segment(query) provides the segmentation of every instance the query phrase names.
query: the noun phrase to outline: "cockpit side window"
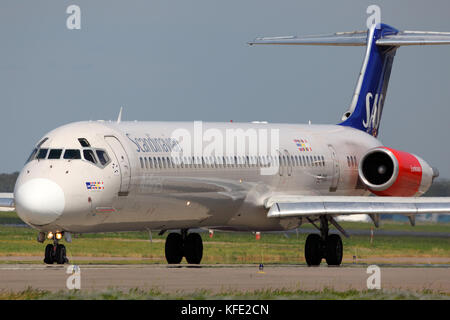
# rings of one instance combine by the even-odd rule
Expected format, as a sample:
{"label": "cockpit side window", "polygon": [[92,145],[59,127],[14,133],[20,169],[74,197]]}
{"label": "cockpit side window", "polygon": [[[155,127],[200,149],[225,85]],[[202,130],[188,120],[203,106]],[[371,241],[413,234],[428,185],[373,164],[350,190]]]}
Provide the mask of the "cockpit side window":
{"label": "cockpit side window", "polygon": [[26,162],[27,163],[33,160],[38,150],[36,147],[32,152],[28,158]]}
{"label": "cockpit side window", "polygon": [[102,166],[105,166],[110,160],[110,159],[108,155],[104,150],[96,150],[96,153],[99,160]]}
{"label": "cockpit side window", "polygon": [[60,159],[62,154],[62,149],[51,149],[48,156],[48,159]]}
{"label": "cockpit side window", "polygon": [[82,138],[78,138],[78,140],[82,147],[90,147],[90,143],[86,140],[88,139]]}
{"label": "cockpit side window", "polygon": [[48,149],[47,148],[43,148],[39,150],[37,154],[36,159],[45,159],[47,155],[48,151]]}
{"label": "cockpit side window", "polygon": [[36,156],[41,145],[48,140],[48,137],[45,138],[39,142],[33,150],[26,162],[27,163],[35,159]]}
{"label": "cockpit side window", "polygon": [[81,157],[80,150],[76,149],[66,149],[63,158],[66,159],[81,159]]}
{"label": "cockpit side window", "polygon": [[95,164],[97,163],[97,161],[96,159],[93,151],[89,149],[84,149],[83,151],[83,155],[84,159],[91,162]]}

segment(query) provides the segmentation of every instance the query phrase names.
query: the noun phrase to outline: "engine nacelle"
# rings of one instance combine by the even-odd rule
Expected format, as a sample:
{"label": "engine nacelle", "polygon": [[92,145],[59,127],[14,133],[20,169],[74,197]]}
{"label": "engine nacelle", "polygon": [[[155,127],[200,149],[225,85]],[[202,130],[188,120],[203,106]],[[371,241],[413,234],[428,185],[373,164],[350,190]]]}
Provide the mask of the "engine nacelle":
{"label": "engine nacelle", "polygon": [[434,178],[438,176],[437,170],[428,165],[424,160],[417,156],[409,153],[385,147],[377,147],[367,152],[362,158],[359,164],[359,177],[371,192],[379,196],[393,196],[402,197],[419,196],[426,192],[430,187]]}

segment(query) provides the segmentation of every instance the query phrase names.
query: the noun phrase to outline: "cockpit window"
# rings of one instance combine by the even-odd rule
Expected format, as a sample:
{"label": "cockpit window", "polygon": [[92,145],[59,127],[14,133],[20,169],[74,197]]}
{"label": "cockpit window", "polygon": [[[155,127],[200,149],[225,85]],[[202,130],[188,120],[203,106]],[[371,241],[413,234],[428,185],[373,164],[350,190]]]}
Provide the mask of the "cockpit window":
{"label": "cockpit window", "polygon": [[64,155],[63,159],[81,159],[81,157],[80,150],[76,149],[66,149]]}
{"label": "cockpit window", "polygon": [[48,159],[60,159],[62,154],[62,149],[51,149],[48,156]]}
{"label": "cockpit window", "polygon": [[[48,137],[45,138],[38,143],[30,155],[26,163],[27,163],[35,159],[36,156],[41,145],[48,140]],[[44,157],[45,159],[45,156]]]}
{"label": "cockpit window", "polygon": [[35,148],[30,155],[27,161],[25,162],[27,163],[33,160],[38,150],[39,149]]}
{"label": "cockpit window", "polygon": [[93,151],[89,149],[85,149],[84,151],[83,149],[83,155],[84,159],[91,162],[95,164],[97,163],[97,161],[96,159]]}
{"label": "cockpit window", "polygon": [[96,153],[101,164],[102,165],[104,166],[105,165],[109,162],[109,158],[106,152],[102,150],[96,150]]}
{"label": "cockpit window", "polygon": [[38,151],[36,159],[45,159],[47,155],[48,151],[48,149],[47,148],[43,148]]}
{"label": "cockpit window", "polygon": [[80,143],[82,147],[90,147],[90,143],[86,140],[88,139],[83,138],[79,138],[78,140]]}

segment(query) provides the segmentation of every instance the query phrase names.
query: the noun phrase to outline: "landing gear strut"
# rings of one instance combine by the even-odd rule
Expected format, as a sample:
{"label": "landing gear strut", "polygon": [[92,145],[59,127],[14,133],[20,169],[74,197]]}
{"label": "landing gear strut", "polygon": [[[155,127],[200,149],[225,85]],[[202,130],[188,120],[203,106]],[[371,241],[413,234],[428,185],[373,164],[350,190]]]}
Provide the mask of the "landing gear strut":
{"label": "landing gear strut", "polygon": [[[305,247],[305,258],[308,266],[319,266],[323,258],[325,258],[328,265],[333,265],[337,266],[341,264],[343,255],[343,247],[341,237],[337,234],[328,235],[329,231],[328,218],[325,216],[320,216],[320,227],[318,227],[311,221],[310,221],[316,228],[320,230],[321,234],[309,234],[306,240]],[[331,222],[334,224],[337,222],[333,221]]]}
{"label": "landing gear strut", "polygon": [[70,262],[66,256],[66,249],[64,245],[58,243],[59,241],[56,237],[56,235],[53,235],[53,244],[48,244],[45,249],[45,252],[44,263],[49,264],[57,263],[58,264],[62,264]]}
{"label": "landing gear strut", "polygon": [[165,253],[166,259],[169,264],[179,264],[184,256],[189,264],[200,264],[202,258],[203,252],[203,245],[201,236],[197,233],[188,233],[188,229],[182,229],[181,234],[177,233],[170,233],[167,238],[165,245]]}

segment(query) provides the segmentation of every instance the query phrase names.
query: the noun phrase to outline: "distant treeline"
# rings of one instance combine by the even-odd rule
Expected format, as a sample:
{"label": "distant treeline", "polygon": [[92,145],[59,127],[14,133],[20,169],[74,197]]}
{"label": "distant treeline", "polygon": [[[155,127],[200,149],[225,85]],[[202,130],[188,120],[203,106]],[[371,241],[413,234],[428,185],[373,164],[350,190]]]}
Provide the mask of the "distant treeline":
{"label": "distant treeline", "polygon": [[[450,179],[437,179],[432,185],[431,187],[425,195],[426,196],[450,196]],[[18,176],[19,172],[15,172],[10,174],[0,174],[0,192],[13,192],[16,180]]]}
{"label": "distant treeline", "polygon": [[13,172],[15,173],[7,174],[0,174],[0,192],[13,192],[14,190],[15,183],[19,174],[19,172]]}
{"label": "distant treeline", "polygon": [[450,180],[448,179],[436,179],[433,183],[429,190],[426,192],[424,196],[433,197],[446,197],[450,196]]}

